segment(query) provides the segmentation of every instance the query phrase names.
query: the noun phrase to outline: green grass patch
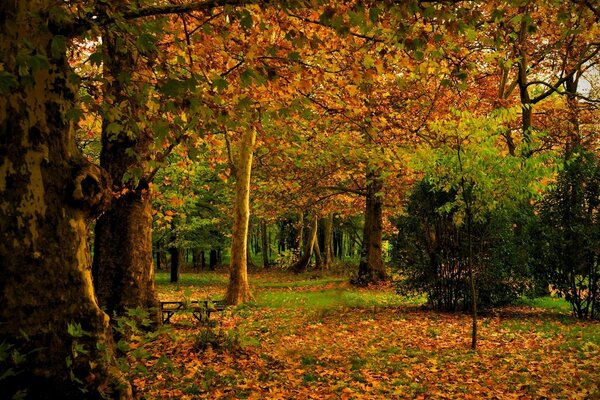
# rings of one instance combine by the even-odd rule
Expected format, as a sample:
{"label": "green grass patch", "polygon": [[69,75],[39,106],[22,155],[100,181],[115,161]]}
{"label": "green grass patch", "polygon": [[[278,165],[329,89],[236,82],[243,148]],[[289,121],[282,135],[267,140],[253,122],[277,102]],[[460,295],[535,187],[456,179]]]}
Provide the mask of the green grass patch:
{"label": "green grass patch", "polygon": [[545,296],[536,298],[522,297],[514,304],[521,305],[545,309],[546,310],[563,313],[567,313],[571,312],[571,305],[563,298],[556,297],[552,296]]}
{"label": "green grass patch", "polygon": [[170,283],[170,273],[166,272],[159,272],[155,274],[155,284],[158,286],[192,286],[196,287],[215,286],[226,286],[228,282],[228,276],[225,274],[213,272],[193,273],[182,273],[179,278],[179,282],[175,283]]}
{"label": "green grass patch", "polygon": [[256,287],[263,288],[296,288],[317,287],[321,287],[326,286],[331,284],[342,283],[348,280],[344,278],[334,277],[313,277],[315,278],[304,279],[295,281],[287,279],[286,281],[277,282],[269,281],[263,278],[254,279],[250,279],[252,285]]}
{"label": "green grass patch", "polygon": [[415,300],[403,298],[392,293],[379,292],[373,291],[359,291],[351,289],[326,289],[317,291],[303,292],[264,292],[257,295],[256,303],[257,307],[276,308],[310,309],[317,310],[339,308],[360,308],[383,307],[395,307],[415,304]]}

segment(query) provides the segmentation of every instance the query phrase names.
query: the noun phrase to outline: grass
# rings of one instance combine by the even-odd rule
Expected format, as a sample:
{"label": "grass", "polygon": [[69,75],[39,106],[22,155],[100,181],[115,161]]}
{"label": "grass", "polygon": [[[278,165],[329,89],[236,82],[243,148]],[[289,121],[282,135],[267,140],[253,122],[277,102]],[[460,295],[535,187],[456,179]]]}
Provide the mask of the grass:
{"label": "grass", "polygon": [[227,285],[228,278],[225,274],[218,272],[203,272],[199,274],[195,273],[182,273],[179,278],[179,282],[175,283],[170,283],[170,273],[166,272],[157,272],[155,275],[155,282],[158,287],[163,286],[169,287],[182,286],[190,286],[201,287],[223,285]]}
{"label": "grass", "polygon": [[535,298],[526,297],[524,296],[517,301],[516,304],[526,306],[562,313],[571,313],[571,306],[565,299],[553,296],[547,296]]}

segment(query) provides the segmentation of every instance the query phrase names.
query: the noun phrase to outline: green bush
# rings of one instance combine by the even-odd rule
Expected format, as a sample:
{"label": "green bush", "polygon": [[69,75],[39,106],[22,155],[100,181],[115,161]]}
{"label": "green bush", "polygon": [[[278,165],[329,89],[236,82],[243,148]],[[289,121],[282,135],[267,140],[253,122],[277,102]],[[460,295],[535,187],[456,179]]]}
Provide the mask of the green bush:
{"label": "green bush", "polygon": [[[453,212],[440,212],[440,208],[454,199],[455,192],[436,191],[424,180],[415,186],[407,206],[407,214],[394,220],[399,232],[392,240],[392,265],[401,278],[397,283],[397,291],[402,295],[426,294],[429,305],[435,309],[446,311],[467,310],[471,302],[469,287],[467,258],[468,254],[467,232],[465,226],[457,227],[453,220]],[[509,303],[520,296],[530,284],[528,241],[525,236],[528,218],[533,218],[532,210],[527,206],[519,210],[497,209],[484,220],[473,225],[474,264],[478,291],[478,303],[480,307],[490,307]]]}
{"label": "green bush", "polygon": [[574,314],[581,319],[600,319],[600,265],[599,261],[600,251],[598,244],[600,240],[600,160],[591,152],[578,148],[569,157],[558,177],[556,185],[540,204],[540,234],[538,238],[538,251],[540,255],[537,271],[550,283],[554,290],[571,304]]}

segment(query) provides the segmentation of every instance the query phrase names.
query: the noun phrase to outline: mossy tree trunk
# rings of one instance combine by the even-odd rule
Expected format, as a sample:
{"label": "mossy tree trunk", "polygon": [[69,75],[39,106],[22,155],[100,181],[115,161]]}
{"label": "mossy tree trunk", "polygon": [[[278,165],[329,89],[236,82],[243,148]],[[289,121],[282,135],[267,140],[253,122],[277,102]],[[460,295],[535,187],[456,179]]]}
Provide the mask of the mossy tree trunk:
{"label": "mossy tree trunk", "polygon": [[132,96],[126,82],[142,82],[136,67],[140,56],[135,49],[135,39],[132,34],[120,32],[116,34],[107,27],[102,37],[104,60],[103,73],[107,79],[104,89],[104,100],[107,106],[103,113],[101,164],[111,175],[115,189],[122,193],[96,223],[93,277],[100,306],[110,315],[121,315],[129,308],[141,308],[149,312],[152,321],[158,325],[161,321],[158,310],[158,300],[154,285],[154,275],[152,255],[152,230],[151,195],[149,186],[144,180],[145,162],[148,158],[153,139],[152,132],[137,126],[136,120],[143,111],[143,87],[136,89],[136,96]]}
{"label": "mossy tree trunk", "polygon": [[248,231],[250,215],[250,181],[253,153],[256,137],[256,132],[254,128],[250,128],[245,130],[242,136],[240,144],[239,160],[234,169],[235,177],[234,210],[234,219],[232,235],[231,253],[230,274],[226,297],[227,304],[236,305],[250,300],[252,296],[249,288],[247,272],[247,261]]}
{"label": "mossy tree trunk", "polygon": [[[0,381],[0,398],[11,398],[18,391],[24,390],[28,398],[98,399],[104,394],[110,398],[131,398],[131,389],[115,369],[113,345],[108,316],[99,308],[95,298],[90,271],[91,261],[88,244],[88,227],[93,218],[107,206],[110,198],[110,177],[102,169],[87,162],[78,151],[75,144],[74,123],[67,118],[69,111],[75,108],[78,89],[61,43],[66,37],[58,37],[48,29],[47,12],[56,2],[36,1],[0,1],[0,50],[3,66],[3,76],[11,81],[10,87],[4,86],[0,95],[0,238],[0,342],[13,346],[10,351],[25,358],[16,366],[14,357],[0,362],[0,370],[5,372],[11,369],[19,374]],[[16,60],[24,60],[29,66],[20,65]],[[78,346],[86,351],[73,352]]]}

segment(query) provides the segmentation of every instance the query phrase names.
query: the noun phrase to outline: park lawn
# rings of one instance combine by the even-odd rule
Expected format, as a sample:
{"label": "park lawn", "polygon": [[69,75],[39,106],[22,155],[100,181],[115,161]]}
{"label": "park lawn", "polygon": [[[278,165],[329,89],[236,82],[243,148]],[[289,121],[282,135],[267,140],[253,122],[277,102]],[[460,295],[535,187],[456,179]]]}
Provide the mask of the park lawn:
{"label": "park lawn", "polygon": [[[139,399],[249,398],[256,399],[393,399],[409,398],[588,399],[600,398],[600,324],[575,321],[565,311],[564,304],[551,300],[536,301],[492,311],[480,317],[479,347],[476,352],[469,351],[470,319],[468,315],[427,311],[422,306],[423,300],[398,297],[390,288],[358,289],[349,286],[343,278],[308,275],[294,276],[274,272],[254,274],[250,277],[256,301],[215,315],[211,326],[199,325],[190,315],[180,314],[160,334],[134,335],[129,351],[120,360],[122,369],[126,370]],[[220,273],[198,274],[182,274],[180,284],[170,284],[164,274],[157,275],[157,287],[161,300],[220,298],[224,294],[227,275]]]}

